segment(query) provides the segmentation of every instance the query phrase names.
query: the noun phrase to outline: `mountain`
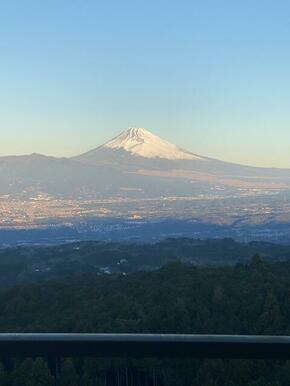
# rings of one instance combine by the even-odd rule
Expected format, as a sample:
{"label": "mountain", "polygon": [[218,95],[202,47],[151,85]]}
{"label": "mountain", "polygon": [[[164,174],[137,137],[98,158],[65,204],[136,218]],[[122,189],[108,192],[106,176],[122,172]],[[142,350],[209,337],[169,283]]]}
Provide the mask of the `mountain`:
{"label": "mountain", "polygon": [[[104,144],[88,152],[72,158],[58,158],[35,154],[20,156],[0,157],[0,232],[3,228],[22,229],[40,229],[49,227],[51,231],[49,238],[55,242],[58,238],[64,241],[75,237],[108,238],[115,237],[139,239],[150,233],[153,239],[170,236],[218,237],[225,232],[230,232],[231,237],[255,239],[288,240],[290,219],[290,169],[259,168],[230,163],[202,156],[176,146],[144,129],[131,128]],[[23,233],[16,237],[19,243],[23,242],[28,236]],[[37,240],[47,240],[46,236],[37,235]],[[178,222],[185,221],[185,228]]]}
{"label": "mountain", "polygon": [[99,166],[109,165],[118,169],[134,172],[140,175],[167,178],[173,178],[193,180],[212,181],[217,178],[224,184],[223,178],[239,180],[250,178],[259,178],[259,183],[278,183],[281,187],[284,182],[290,178],[290,169],[284,169],[253,167],[226,162],[195,154],[187,150],[182,149],[142,128],[130,128],[111,140],[100,146],[76,157],[72,160],[85,164]]}
{"label": "mountain", "polygon": [[156,169],[167,169],[175,166],[179,167],[187,165],[191,165],[194,160],[196,167],[199,162],[204,163],[208,158],[202,157],[191,152],[180,148],[142,128],[130,128],[111,140],[96,148],[78,156],[71,158],[74,160],[86,164],[95,165],[108,165],[117,167],[119,169],[125,168],[129,170],[145,167]]}
{"label": "mountain", "polygon": [[146,198],[151,197],[206,194],[215,192],[223,187],[239,193],[242,189],[260,189],[264,190],[285,189],[290,189],[290,170],[249,167],[221,161],[198,155],[178,147],[144,129],[138,128],[131,128],[113,139],[94,149],[78,156],[70,158],[58,158],[45,156],[38,154],[22,156],[0,157],[0,195],[23,196],[34,196],[39,193],[49,194],[53,196],[83,198],[122,197],[138,197]]}
{"label": "mountain", "polygon": [[206,159],[178,147],[142,128],[131,128],[97,148],[79,157],[79,159],[83,161],[92,159],[97,153],[103,150],[111,150],[124,151],[129,153],[132,155],[152,159],[182,160],[204,160]]}
{"label": "mountain", "polygon": [[87,165],[65,158],[50,157],[39,154],[33,154],[29,155],[0,157],[0,196],[8,195],[11,197],[33,197],[40,193],[60,197],[79,197],[95,195],[101,185],[104,192],[111,184],[110,180],[113,179],[118,185],[118,174],[111,169],[109,173],[105,167],[100,167]]}

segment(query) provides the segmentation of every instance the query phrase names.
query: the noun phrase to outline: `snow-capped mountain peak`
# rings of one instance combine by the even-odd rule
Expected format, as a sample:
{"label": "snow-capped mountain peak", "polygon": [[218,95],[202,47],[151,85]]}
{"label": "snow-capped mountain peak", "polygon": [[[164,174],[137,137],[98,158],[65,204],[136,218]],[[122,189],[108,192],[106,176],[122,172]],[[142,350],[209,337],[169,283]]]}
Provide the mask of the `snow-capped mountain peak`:
{"label": "snow-capped mountain peak", "polygon": [[103,145],[103,148],[119,150],[124,150],[134,155],[149,158],[160,158],[172,160],[202,160],[203,158],[178,147],[142,128],[129,128],[129,129]]}

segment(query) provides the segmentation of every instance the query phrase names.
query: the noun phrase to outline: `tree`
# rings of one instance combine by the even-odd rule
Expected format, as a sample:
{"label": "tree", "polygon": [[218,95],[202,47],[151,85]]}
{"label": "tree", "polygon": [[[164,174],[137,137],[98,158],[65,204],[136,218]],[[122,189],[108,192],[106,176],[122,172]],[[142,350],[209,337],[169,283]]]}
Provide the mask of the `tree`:
{"label": "tree", "polygon": [[88,372],[85,371],[81,377],[80,380],[80,386],[94,386],[93,382],[92,381],[89,376]]}
{"label": "tree", "polygon": [[50,372],[47,362],[46,362],[41,358],[37,358],[34,363],[32,369],[30,378],[27,384],[27,386],[52,386],[53,384],[53,378]]}
{"label": "tree", "polygon": [[29,358],[19,363],[17,363],[12,373],[13,385],[14,386],[30,386],[30,379],[32,372],[33,367],[34,365],[33,360]]}
{"label": "tree", "polygon": [[255,254],[251,259],[249,263],[250,270],[259,277],[263,276],[265,272],[265,270],[267,266],[266,262],[259,254]]}
{"label": "tree", "polygon": [[0,385],[3,386],[10,386],[11,384],[9,374],[6,372],[2,363],[0,363]]}
{"label": "tree", "polygon": [[261,330],[262,332],[267,334],[276,333],[280,332],[281,324],[282,319],[281,314],[279,303],[273,291],[269,291],[266,296],[264,304],[263,312],[260,318],[261,322]]}
{"label": "tree", "polygon": [[78,377],[73,361],[70,359],[66,359],[63,363],[61,370],[60,377],[60,386],[78,386]]}

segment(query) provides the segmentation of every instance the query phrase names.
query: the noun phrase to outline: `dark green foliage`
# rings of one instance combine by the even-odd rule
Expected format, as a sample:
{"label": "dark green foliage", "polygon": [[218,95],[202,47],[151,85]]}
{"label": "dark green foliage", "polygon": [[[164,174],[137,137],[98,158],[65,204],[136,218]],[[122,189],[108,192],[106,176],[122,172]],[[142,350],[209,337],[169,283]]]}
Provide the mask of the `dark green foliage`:
{"label": "dark green foliage", "polygon": [[[248,264],[231,266],[188,266],[178,262],[174,262],[157,271],[132,273],[127,276],[86,274],[72,277],[64,280],[23,285],[0,291],[0,332],[117,332],[255,334],[290,335],[290,262],[279,262],[271,263],[256,256]],[[134,365],[148,368],[161,367],[163,378],[168,386],[198,385],[235,386],[285,386],[290,384],[290,366],[288,362],[260,361],[221,361],[155,361],[150,362],[141,361]],[[59,382],[63,386],[89,386],[105,384],[104,375],[112,364],[93,360],[65,360],[62,365]],[[50,386],[53,379],[45,361],[38,359],[15,363],[13,371],[8,374],[5,368],[0,369],[0,385],[15,386]],[[115,362],[115,367],[120,366],[123,370],[127,364]],[[159,386],[160,379],[155,378],[156,386]],[[124,380],[124,372],[117,373]],[[151,374],[148,379],[149,385],[153,378]]]}
{"label": "dark green foliage", "polygon": [[32,359],[27,359],[15,365],[14,370],[11,375],[12,383],[10,383],[14,386],[54,386],[54,380],[49,368],[47,362],[41,358],[37,358],[34,362]]}
{"label": "dark green foliage", "polygon": [[3,365],[0,362],[0,385],[3,386],[10,386],[11,384],[11,382],[10,377],[8,373],[5,369]]}
{"label": "dark green foliage", "polygon": [[78,384],[78,377],[73,361],[69,359],[66,359],[62,365],[59,382],[60,386],[77,386]]}
{"label": "dark green foliage", "polygon": [[85,242],[49,247],[20,247],[0,249],[0,286],[12,285],[21,283],[36,282],[42,280],[62,278],[89,273],[102,274],[105,270],[115,275],[120,274],[125,274],[142,270],[155,270],[171,262],[181,261],[187,264],[233,265],[238,262],[247,263],[256,253],[256,258],[252,260],[253,267],[261,264],[261,258],[269,260],[290,260],[290,246],[273,244],[264,242],[255,242],[245,243],[237,242],[231,239],[203,240],[184,238],[178,239],[169,239],[153,244],[140,244],[109,242]]}
{"label": "dark green foliage", "polygon": [[50,281],[45,283],[19,286],[9,290],[1,290],[0,295],[1,312],[0,317],[0,332],[103,332],[202,333],[255,334],[290,334],[290,305],[288,301],[290,293],[290,262],[264,263],[257,265],[255,261],[244,266],[210,267],[186,266],[180,263],[173,263],[157,271],[136,273],[126,276],[98,276],[94,274],[76,277],[60,281]]}
{"label": "dark green foliage", "polygon": [[13,376],[13,386],[29,386],[30,384],[30,379],[32,372],[33,366],[34,364],[32,359],[27,359],[17,364],[16,365],[14,369]]}
{"label": "dark green foliage", "polygon": [[48,367],[48,364],[41,358],[37,358],[34,363],[32,369],[30,376],[28,377],[28,381],[27,385],[32,386],[53,386],[53,378]]}
{"label": "dark green foliage", "polygon": [[80,379],[80,385],[85,386],[94,386],[94,384],[92,380],[90,378],[89,374],[86,372],[84,372]]}

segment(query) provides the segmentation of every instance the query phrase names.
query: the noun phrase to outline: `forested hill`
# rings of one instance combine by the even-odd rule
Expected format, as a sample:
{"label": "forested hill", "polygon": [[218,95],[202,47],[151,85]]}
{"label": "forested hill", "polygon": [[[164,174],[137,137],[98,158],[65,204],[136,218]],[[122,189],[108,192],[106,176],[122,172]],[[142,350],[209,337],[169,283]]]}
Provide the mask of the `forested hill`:
{"label": "forested hill", "polygon": [[257,256],[247,265],[212,267],[185,266],[181,263],[173,263],[157,271],[133,273],[127,276],[108,276],[84,275],[63,280],[17,286],[9,290],[1,290],[0,295],[1,311],[0,318],[0,332],[117,332],[174,333],[268,334],[290,334],[290,262],[267,263]]}
{"label": "forested hill", "polygon": [[[187,266],[180,263],[172,263],[157,271],[133,273],[127,276],[116,275],[108,276],[85,275],[58,281],[52,281],[18,286],[8,290],[1,290],[0,295],[1,312],[0,317],[0,332],[131,332],[154,333],[206,333],[229,334],[290,334],[290,262],[282,262],[270,263],[262,260],[259,256],[255,256],[248,264],[243,265],[211,267]],[[169,375],[164,374],[166,385],[245,386],[285,386],[290,384],[290,371],[287,363],[235,361],[231,362],[219,361],[193,361],[180,364],[176,362],[170,364],[172,370]],[[61,383],[61,385],[88,385],[76,381],[84,376],[79,360],[73,373],[75,378],[71,383]],[[91,377],[89,385],[101,385],[93,382],[96,376],[96,366],[90,366],[84,361],[87,379]],[[36,362],[35,366],[45,366]],[[40,385],[32,382],[28,385]]]}
{"label": "forested hill", "polygon": [[75,275],[82,273],[94,273],[98,275],[109,274],[128,274],[129,272],[155,270],[173,261],[181,261],[187,264],[202,265],[233,265],[238,262],[247,263],[256,253],[268,260],[288,260],[290,256],[290,246],[259,242],[242,243],[229,239],[198,240],[187,238],[178,239],[169,239],[153,244],[142,244],[107,242],[82,242],[50,247],[39,247],[35,246],[0,249],[0,285],[12,285],[27,282],[33,282],[46,279],[52,279]]}

